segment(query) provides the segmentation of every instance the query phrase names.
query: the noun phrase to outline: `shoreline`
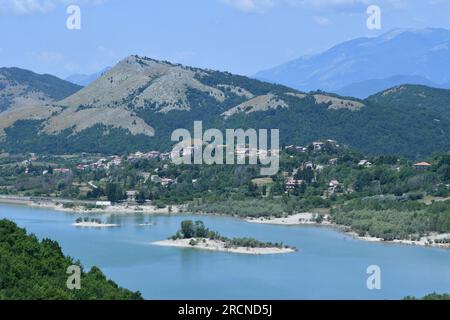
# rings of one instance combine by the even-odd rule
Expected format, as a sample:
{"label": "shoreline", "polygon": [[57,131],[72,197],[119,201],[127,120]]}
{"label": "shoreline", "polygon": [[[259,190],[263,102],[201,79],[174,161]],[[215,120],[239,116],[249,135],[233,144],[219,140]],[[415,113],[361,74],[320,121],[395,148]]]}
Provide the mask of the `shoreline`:
{"label": "shoreline", "polygon": [[[241,217],[234,215],[225,215],[218,213],[205,213],[191,213],[198,216],[207,215],[222,216],[226,217],[237,218],[249,223],[283,226],[303,226],[330,227],[337,230],[350,237],[361,241],[378,243],[383,244],[396,244],[429,248],[450,249],[450,243],[434,243],[434,240],[446,238],[450,238],[450,234],[444,234],[430,233],[430,235],[423,237],[418,241],[402,239],[403,240],[384,241],[384,239],[370,236],[360,236],[355,232],[346,226],[335,224],[325,219],[319,223],[313,220],[315,213],[299,213],[283,218],[269,218],[263,217],[261,218]],[[155,215],[164,215],[188,213],[186,210],[187,205],[172,206],[172,212],[169,213],[168,207],[164,208],[159,208],[149,205],[115,205],[102,208],[84,209],[80,207],[66,208],[56,199],[45,201],[37,201],[33,200],[29,197],[0,196],[0,204],[11,204],[37,208],[47,209],[69,213],[94,214],[135,214],[137,213]],[[329,215],[325,215],[326,219]]]}
{"label": "shoreline", "polygon": [[[285,248],[269,247],[265,248],[237,247],[233,247],[227,248],[224,242],[216,240],[206,239],[201,239],[192,238],[188,239],[166,240],[161,241],[157,241],[152,243],[153,245],[169,247],[184,248],[222,252],[239,254],[258,255],[283,254],[296,252],[291,248]],[[191,245],[190,242],[195,241],[198,243],[195,245]]]}
{"label": "shoreline", "polygon": [[390,241],[385,241],[384,239],[370,236],[361,236],[347,226],[335,224],[329,221],[329,215],[325,215],[323,221],[319,223],[314,220],[316,214],[312,213],[299,213],[287,217],[281,218],[246,218],[245,221],[251,223],[272,225],[285,226],[306,226],[327,227],[331,227],[354,239],[367,242],[374,242],[384,244],[396,244],[414,246],[446,249],[450,249],[450,243],[435,243],[434,240],[450,239],[450,233],[441,234],[437,233],[430,233],[429,235],[421,237],[420,240],[416,240],[398,239]]}
{"label": "shoreline", "polygon": [[267,218],[268,217],[252,218],[245,218],[246,222],[259,224],[280,225],[288,226],[305,225],[317,225],[330,226],[333,224],[329,220],[329,215],[324,215],[324,220],[320,223],[314,220],[314,219],[317,214],[308,212],[303,213],[299,213],[291,215],[286,217],[280,218],[273,217]]}
{"label": "shoreline", "polygon": [[[80,205],[75,205],[72,207],[64,207],[64,203],[70,203],[70,200],[66,200],[50,199],[45,201],[43,200],[34,200],[28,197],[4,197],[0,197],[0,204],[8,204],[21,205],[34,208],[38,208],[49,209],[57,211],[69,213],[90,214],[128,214],[132,213],[155,214],[178,214],[183,213],[185,209],[185,205],[175,205],[171,206],[172,210],[169,213],[169,207],[161,208],[151,205],[120,204],[87,209],[80,200]],[[87,206],[90,203],[86,203]]]}
{"label": "shoreline", "polygon": [[104,228],[119,227],[119,225],[117,224],[107,224],[92,222],[78,222],[80,223],[75,223],[71,225],[75,227],[90,228]]}

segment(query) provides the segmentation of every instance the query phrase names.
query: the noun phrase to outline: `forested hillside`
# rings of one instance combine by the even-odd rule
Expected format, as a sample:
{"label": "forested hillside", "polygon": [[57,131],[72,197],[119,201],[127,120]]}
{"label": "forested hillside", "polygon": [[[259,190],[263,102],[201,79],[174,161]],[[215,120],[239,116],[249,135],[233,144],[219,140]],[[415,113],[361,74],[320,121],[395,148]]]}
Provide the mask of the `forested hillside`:
{"label": "forested hillside", "polygon": [[66,283],[69,275],[65,273],[68,267],[78,263],[71,258],[64,256],[58,243],[48,239],[40,241],[33,235],[27,235],[25,230],[18,227],[12,222],[3,219],[0,223],[0,300],[81,300],[101,299],[108,300],[131,300],[142,299],[140,292],[133,292],[119,287],[112,281],[106,278],[99,268],[94,267],[88,272],[84,271],[81,277],[81,290],[67,290]]}
{"label": "forested hillside", "polygon": [[223,130],[231,128],[280,129],[281,144],[304,145],[316,140],[332,139],[369,155],[396,155],[416,159],[450,149],[450,90],[414,85],[402,85],[389,89],[363,100],[320,91],[305,93],[284,86],[272,84],[224,72],[199,69],[137,56],[129,56],[90,85],[64,100],[39,106],[15,108],[0,113],[0,149],[14,153],[27,152],[60,154],[79,152],[114,154],[123,154],[128,152],[156,150],[167,151],[172,148],[171,133],[176,129],[183,128],[193,130],[194,121],[203,121],[203,129],[216,128]]}

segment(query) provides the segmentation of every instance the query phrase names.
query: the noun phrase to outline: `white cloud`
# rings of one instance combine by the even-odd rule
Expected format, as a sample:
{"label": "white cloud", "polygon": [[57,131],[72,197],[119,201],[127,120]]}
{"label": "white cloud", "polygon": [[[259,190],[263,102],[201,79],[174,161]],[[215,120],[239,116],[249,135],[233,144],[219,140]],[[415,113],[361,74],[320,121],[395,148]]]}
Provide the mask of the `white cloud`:
{"label": "white cloud", "polygon": [[319,25],[323,26],[327,26],[332,24],[332,21],[329,19],[325,17],[319,16],[317,16],[313,18],[314,22]]}
{"label": "white cloud", "polygon": [[[221,2],[235,7],[240,10],[248,12],[264,12],[274,7],[283,5],[288,6],[302,7],[312,9],[316,11],[338,11],[347,12],[364,11],[369,5],[373,4],[374,0],[221,0]],[[406,6],[408,0],[377,0],[377,5],[393,8],[402,8]],[[450,0],[428,0],[437,3],[442,3],[450,1]]]}
{"label": "white cloud", "polygon": [[58,64],[64,61],[65,58],[63,53],[59,52],[51,51],[43,51],[36,54],[36,57],[40,62],[48,64]]}
{"label": "white cloud", "polygon": [[107,0],[0,0],[0,13],[9,14],[25,15],[29,14],[38,13],[46,13],[53,10],[58,6],[62,6],[72,4],[101,4]]}
{"label": "white cloud", "polygon": [[262,12],[272,7],[273,7],[277,0],[220,0],[224,3],[235,7],[240,10],[247,12]]}

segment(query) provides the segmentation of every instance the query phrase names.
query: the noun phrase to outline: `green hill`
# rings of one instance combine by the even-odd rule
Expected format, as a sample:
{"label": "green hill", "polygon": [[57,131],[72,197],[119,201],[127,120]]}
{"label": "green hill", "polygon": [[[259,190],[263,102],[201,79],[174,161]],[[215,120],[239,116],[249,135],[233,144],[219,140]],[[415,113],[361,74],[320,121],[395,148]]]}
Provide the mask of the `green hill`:
{"label": "green hill", "polygon": [[67,276],[66,271],[68,267],[77,263],[71,258],[64,256],[57,242],[47,239],[40,241],[33,235],[27,235],[25,230],[19,228],[12,222],[5,220],[0,220],[0,300],[98,300],[138,300],[142,299],[140,292],[133,292],[119,287],[113,282],[105,277],[99,268],[94,267],[88,272],[83,272],[81,279],[81,290],[68,290],[66,286]]}
{"label": "green hill", "polygon": [[290,88],[224,72],[199,69],[137,56],[130,56],[123,60],[90,85],[61,101],[25,110],[21,109],[0,113],[0,148],[10,152],[43,152],[47,153],[96,152],[109,154],[152,149],[168,151],[173,144],[170,140],[171,133],[178,128],[192,129],[194,120],[203,120],[204,129],[217,128],[223,130],[230,128],[280,129],[281,143],[303,145],[315,140],[332,139],[368,154],[398,155],[413,158],[421,158],[433,153],[450,149],[450,90],[446,90],[414,85],[401,85],[361,100],[319,91],[304,93]]}
{"label": "green hill", "polygon": [[13,67],[14,68],[0,68],[0,112],[15,106],[20,107],[24,105],[35,104],[41,104],[61,100],[73,94],[83,87],[47,74],[37,74],[31,71]]}

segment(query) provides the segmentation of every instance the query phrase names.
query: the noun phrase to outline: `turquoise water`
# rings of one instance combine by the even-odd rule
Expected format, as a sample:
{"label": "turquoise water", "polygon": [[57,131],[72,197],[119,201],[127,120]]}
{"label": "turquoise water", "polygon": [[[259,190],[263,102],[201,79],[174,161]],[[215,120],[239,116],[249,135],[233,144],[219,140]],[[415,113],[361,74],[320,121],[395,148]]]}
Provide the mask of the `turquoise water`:
{"label": "turquoise water", "polygon": [[[398,299],[408,295],[422,296],[432,292],[450,292],[450,250],[364,242],[352,239],[339,232],[329,228],[296,226],[292,227],[251,224],[238,219],[213,216],[200,217],[195,216],[93,215],[107,222],[120,224],[119,228],[93,229],[79,229],[71,225],[79,215],[17,206],[0,205],[0,219],[7,218],[41,238],[47,237],[59,241],[65,253],[80,260],[85,267],[99,266],[106,275],[123,287],[141,291],[146,299]],[[245,255],[153,246],[151,242],[165,239],[176,232],[181,221],[186,219],[203,220],[208,227],[230,237],[237,236],[249,236],[266,241],[279,242],[298,247],[299,251],[293,254],[262,256]],[[366,286],[367,275],[366,270],[369,265],[379,265],[382,271],[382,290],[369,291]],[[155,225],[143,227],[138,225],[149,221]]]}

